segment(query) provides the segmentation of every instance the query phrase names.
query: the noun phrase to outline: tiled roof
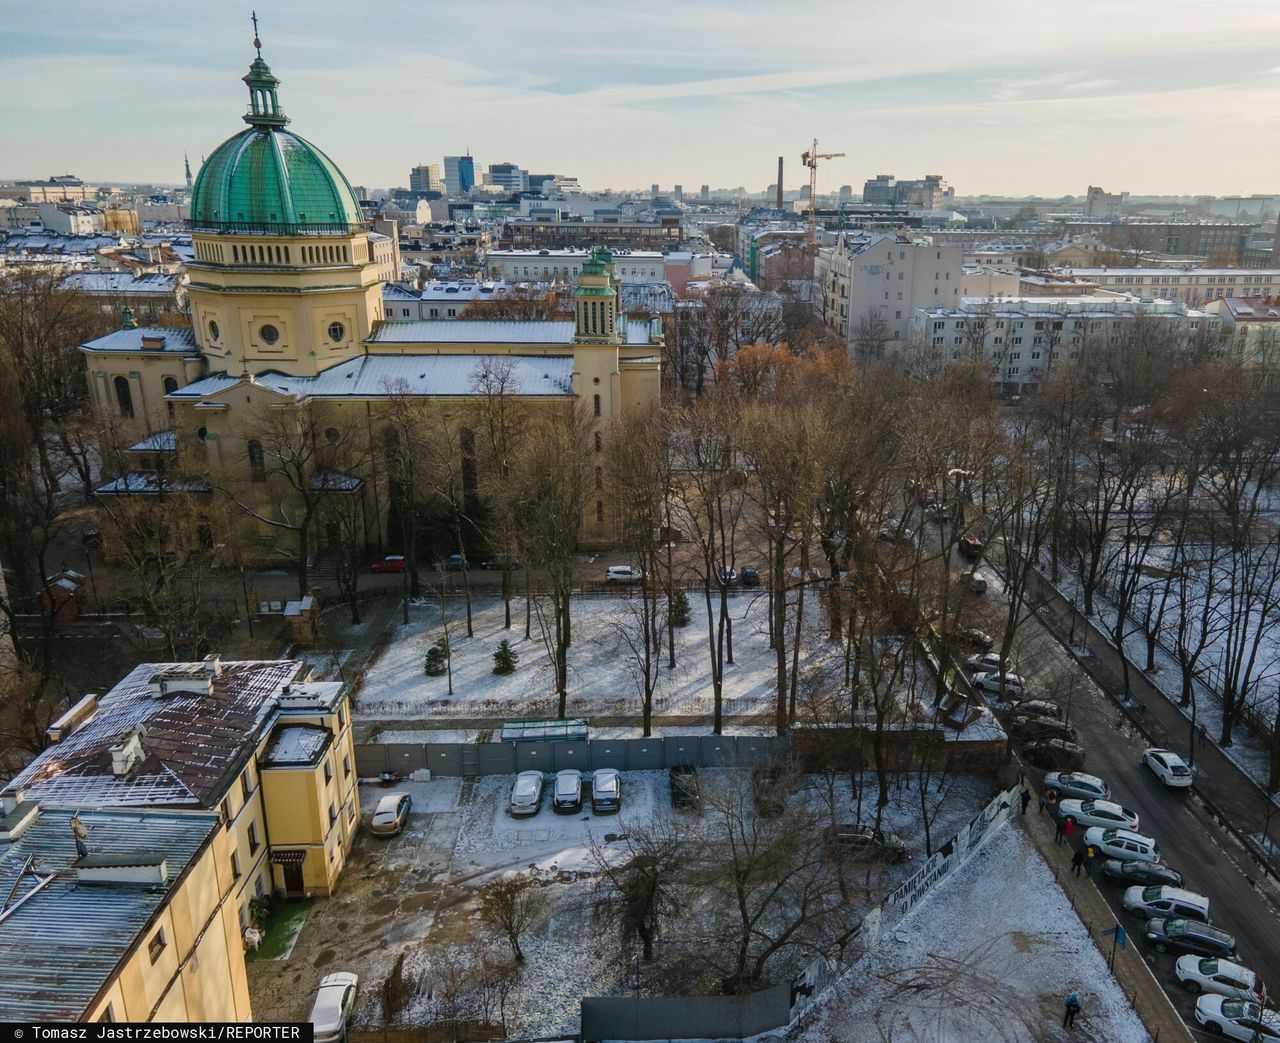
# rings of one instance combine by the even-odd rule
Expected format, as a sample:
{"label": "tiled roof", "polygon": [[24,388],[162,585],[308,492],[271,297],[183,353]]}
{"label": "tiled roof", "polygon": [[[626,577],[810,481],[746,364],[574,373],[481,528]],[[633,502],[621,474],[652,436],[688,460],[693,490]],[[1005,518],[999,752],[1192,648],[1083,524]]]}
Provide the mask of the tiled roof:
{"label": "tiled roof", "polygon": [[0,926],[0,1014],[11,1021],[79,1021],[158,909],[167,901],[186,868],[195,859],[218,824],[216,814],[174,814],[84,810],[78,817],[88,831],[86,847],[99,864],[108,865],[143,857],[142,852],[163,854],[169,876],[164,883],[139,884],[79,883],[73,865],[78,857],[70,824],[71,812],[42,809],[39,819],[16,841],[0,844],[0,894],[12,894],[10,909],[37,886],[38,879],[20,875],[29,857],[34,855],[40,875],[55,874],[53,881],[9,914]]}
{"label": "tiled roof", "polygon": [[[306,669],[298,661],[223,661],[211,681],[211,690],[207,693],[179,691],[164,695],[154,695],[152,680],[173,671],[204,669],[204,664],[140,664],[100,699],[95,714],[31,762],[6,786],[6,790],[26,789],[27,798],[47,807],[214,807],[233,778],[229,770],[258,739],[261,726],[274,709],[280,689]],[[111,748],[125,742],[140,729],[143,759],[120,778],[113,773]]]}
{"label": "tiled roof", "polygon": [[573,321],[454,321],[412,320],[383,322],[368,340],[372,343],[418,344],[491,343],[541,345],[569,345],[574,341],[575,325]]}
{"label": "tiled roof", "polygon": [[[477,382],[487,366],[511,366],[510,393],[525,396],[563,396],[572,394],[573,356],[466,355],[368,355],[329,368],[315,377],[300,377],[270,372],[255,375],[256,384],[299,399],[347,397],[374,398],[407,395],[422,397],[459,397],[479,394]],[[184,400],[206,398],[240,384],[241,379],[217,373],[168,394],[167,399]],[[639,324],[646,334],[639,343],[648,343],[647,325]],[[462,321],[444,325],[472,325]]]}
{"label": "tiled roof", "polygon": [[[193,330],[185,327],[139,327],[131,329],[121,329],[81,345],[81,350],[97,352],[172,353],[187,355],[196,354],[197,348]],[[159,338],[164,341],[161,347],[143,347],[143,338]]]}

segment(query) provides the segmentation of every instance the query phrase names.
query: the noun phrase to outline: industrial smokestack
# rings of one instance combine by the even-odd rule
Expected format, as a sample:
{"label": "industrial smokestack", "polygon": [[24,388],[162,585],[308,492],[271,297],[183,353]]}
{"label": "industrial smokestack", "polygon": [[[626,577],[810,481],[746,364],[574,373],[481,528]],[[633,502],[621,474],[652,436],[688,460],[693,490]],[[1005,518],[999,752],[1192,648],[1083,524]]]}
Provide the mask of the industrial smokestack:
{"label": "industrial smokestack", "polygon": [[776,209],[783,210],[783,174],[784,160],[783,156],[778,156],[778,168],[776,190]]}

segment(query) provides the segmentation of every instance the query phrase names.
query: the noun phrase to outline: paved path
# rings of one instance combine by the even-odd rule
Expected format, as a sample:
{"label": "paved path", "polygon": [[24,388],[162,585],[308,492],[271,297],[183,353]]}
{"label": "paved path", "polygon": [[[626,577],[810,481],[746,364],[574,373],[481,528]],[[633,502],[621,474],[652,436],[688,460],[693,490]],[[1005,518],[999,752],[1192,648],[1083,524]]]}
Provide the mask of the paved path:
{"label": "paved path", "polygon": [[[384,718],[362,716],[357,723],[357,742],[369,741],[371,731],[404,730],[448,731],[499,729],[505,724],[520,718],[482,717]],[[770,711],[755,714],[723,715],[722,720],[725,733],[732,735],[735,728],[750,727],[754,729],[768,728],[773,735],[774,716]],[[653,728],[691,728],[708,729],[711,721],[710,715],[655,715],[650,719]],[[644,726],[642,715],[581,715],[593,727],[624,727],[640,729]]]}

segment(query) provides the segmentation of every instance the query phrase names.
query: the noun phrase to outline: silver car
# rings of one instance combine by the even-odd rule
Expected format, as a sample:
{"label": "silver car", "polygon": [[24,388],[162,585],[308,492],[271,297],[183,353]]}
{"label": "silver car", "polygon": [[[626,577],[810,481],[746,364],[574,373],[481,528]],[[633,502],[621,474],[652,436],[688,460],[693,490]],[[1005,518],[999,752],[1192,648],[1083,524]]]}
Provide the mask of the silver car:
{"label": "silver car", "polygon": [[509,805],[509,811],[512,816],[519,817],[536,815],[540,809],[543,795],[543,774],[537,771],[525,771],[518,774],[512,788]]}
{"label": "silver car", "polygon": [[1086,800],[1101,799],[1108,800],[1112,792],[1102,779],[1092,775],[1080,772],[1050,772],[1044,776],[1044,789],[1046,794],[1053,792],[1062,797]]}

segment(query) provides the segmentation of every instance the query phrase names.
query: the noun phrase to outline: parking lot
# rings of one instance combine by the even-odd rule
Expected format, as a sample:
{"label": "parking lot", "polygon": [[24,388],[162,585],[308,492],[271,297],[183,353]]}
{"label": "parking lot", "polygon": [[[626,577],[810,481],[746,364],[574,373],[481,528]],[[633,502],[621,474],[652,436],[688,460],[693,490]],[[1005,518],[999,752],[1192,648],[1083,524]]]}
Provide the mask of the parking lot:
{"label": "parking lot", "polygon": [[[408,792],[414,804],[402,834],[382,839],[362,828],[335,897],[315,902],[287,960],[252,962],[249,977],[256,1016],[264,1020],[305,1019],[315,987],[324,974],[345,969],[359,973],[362,984],[355,1025],[370,1028],[388,1023],[380,988],[405,952],[402,974],[426,983],[442,964],[472,961],[492,938],[478,911],[484,885],[514,871],[536,880],[546,909],[523,946],[527,957],[509,1007],[520,1012],[510,1031],[532,1036],[576,1031],[579,999],[584,995],[607,995],[636,985],[638,975],[675,993],[698,988],[687,976],[664,980],[664,948],[650,969],[619,958],[616,935],[596,928],[591,917],[598,857],[626,856],[628,832],[677,822],[694,827],[707,812],[673,810],[667,772],[623,772],[621,811],[593,815],[588,799],[579,813],[563,815],[551,811],[550,779],[540,811],[528,818],[513,818],[507,811],[514,775],[496,775],[469,779],[402,780],[391,790],[370,783],[360,787],[365,826],[380,798],[394,792]],[[920,792],[906,783],[891,792],[884,828],[901,834],[914,859],[898,864],[873,864],[866,878],[877,894],[887,891],[916,868],[924,855],[925,837],[919,826]],[[953,835],[988,798],[995,787],[990,779],[954,775],[939,787],[935,779],[926,797],[934,844]],[[856,820],[849,779],[800,776],[790,800],[836,800],[841,821]],[[669,952],[697,952],[701,911],[693,906],[668,933]],[[749,787],[747,772],[726,770],[703,772],[703,786]],[[401,1006],[401,1019],[427,1020],[422,989]],[[863,821],[874,811],[874,777],[863,777]]]}

